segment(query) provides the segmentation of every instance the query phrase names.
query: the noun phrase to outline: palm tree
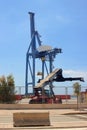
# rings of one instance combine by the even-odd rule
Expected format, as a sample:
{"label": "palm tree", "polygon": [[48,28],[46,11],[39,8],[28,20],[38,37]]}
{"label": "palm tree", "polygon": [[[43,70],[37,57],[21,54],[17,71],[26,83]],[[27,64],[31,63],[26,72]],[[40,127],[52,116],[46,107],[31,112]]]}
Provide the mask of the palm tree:
{"label": "palm tree", "polygon": [[74,92],[76,94],[77,98],[77,108],[78,110],[79,101],[79,97],[81,89],[81,85],[77,82],[73,84]]}

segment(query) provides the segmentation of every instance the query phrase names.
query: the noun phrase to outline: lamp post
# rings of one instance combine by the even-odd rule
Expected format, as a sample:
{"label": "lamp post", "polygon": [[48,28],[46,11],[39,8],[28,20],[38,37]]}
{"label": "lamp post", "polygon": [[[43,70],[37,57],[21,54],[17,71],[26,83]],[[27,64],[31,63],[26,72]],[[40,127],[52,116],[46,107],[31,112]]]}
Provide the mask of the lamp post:
{"label": "lamp post", "polygon": [[66,105],[67,103],[67,99],[68,91],[68,87],[65,87],[65,91],[66,99]]}

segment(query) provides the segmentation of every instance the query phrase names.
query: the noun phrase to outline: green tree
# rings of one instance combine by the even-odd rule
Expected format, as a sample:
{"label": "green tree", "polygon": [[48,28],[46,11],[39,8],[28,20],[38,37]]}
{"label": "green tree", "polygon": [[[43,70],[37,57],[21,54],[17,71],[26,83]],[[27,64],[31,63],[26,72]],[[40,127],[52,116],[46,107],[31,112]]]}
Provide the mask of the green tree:
{"label": "green tree", "polygon": [[7,77],[3,76],[0,78],[0,102],[3,103],[11,103],[15,102],[15,86],[14,79],[12,75],[8,75]]}
{"label": "green tree", "polygon": [[77,108],[78,110],[79,101],[79,97],[81,89],[81,85],[77,82],[73,84],[74,92],[76,94],[77,98]]}

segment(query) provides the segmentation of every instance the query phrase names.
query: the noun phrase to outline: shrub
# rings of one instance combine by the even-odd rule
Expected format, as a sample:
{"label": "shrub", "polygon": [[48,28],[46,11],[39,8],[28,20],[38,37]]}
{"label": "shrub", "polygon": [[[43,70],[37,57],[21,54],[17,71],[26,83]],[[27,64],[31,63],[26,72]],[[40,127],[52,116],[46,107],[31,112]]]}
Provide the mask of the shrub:
{"label": "shrub", "polygon": [[3,76],[0,78],[0,103],[14,103],[16,99],[15,96],[15,88],[14,79],[12,75],[8,75],[7,77]]}

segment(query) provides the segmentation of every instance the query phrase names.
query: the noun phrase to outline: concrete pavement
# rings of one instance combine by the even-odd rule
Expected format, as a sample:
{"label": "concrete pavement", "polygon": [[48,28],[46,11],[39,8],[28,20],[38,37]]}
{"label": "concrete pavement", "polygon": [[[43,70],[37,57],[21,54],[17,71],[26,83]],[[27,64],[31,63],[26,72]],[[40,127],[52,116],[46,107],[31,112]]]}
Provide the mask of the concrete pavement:
{"label": "concrete pavement", "polygon": [[[86,127],[87,129],[87,115],[86,111],[84,114],[79,114],[78,111],[73,110],[73,109],[49,109],[47,110],[0,110],[0,128],[12,128],[15,129],[16,130],[21,129],[25,130],[23,129],[54,129],[69,128],[82,128]],[[50,126],[32,127],[22,127],[24,128],[20,127],[22,128],[15,127],[15,128],[13,126],[13,113],[16,112],[46,112],[46,111],[50,113],[50,121],[51,125]],[[81,113],[84,111],[79,111]],[[72,114],[67,114],[70,113]]]}

